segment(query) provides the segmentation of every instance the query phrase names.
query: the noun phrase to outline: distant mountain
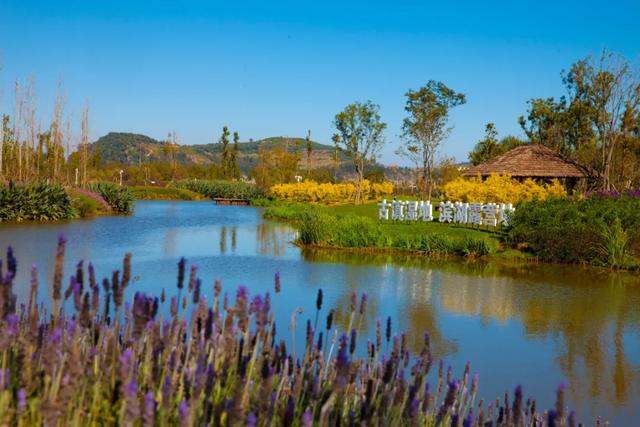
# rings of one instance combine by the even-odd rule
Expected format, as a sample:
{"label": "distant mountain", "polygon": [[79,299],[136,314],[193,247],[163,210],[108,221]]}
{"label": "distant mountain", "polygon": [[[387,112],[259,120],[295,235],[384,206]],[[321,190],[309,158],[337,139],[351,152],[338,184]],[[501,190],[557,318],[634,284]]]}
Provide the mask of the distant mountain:
{"label": "distant mountain", "polygon": [[[144,135],[129,133],[110,132],[91,144],[92,151],[98,151],[102,163],[116,162],[131,165],[153,162],[168,162],[168,154],[166,148],[166,143]],[[272,137],[259,140],[239,143],[239,151],[238,162],[243,172],[247,172],[257,164],[259,148],[268,149],[280,146],[285,148],[289,151],[299,151],[301,158],[301,164],[306,166],[306,140],[302,138]],[[217,143],[190,145],[180,145],[176,157],[177,161],[184,164],[192,164],[205,165],[213,163],[219,163],[222,149],[221,145]],[[333,165],[334,147],[312,141],[311,168],[314,168]],[[341,161],[345,160],[344,154],[340,154]]]}

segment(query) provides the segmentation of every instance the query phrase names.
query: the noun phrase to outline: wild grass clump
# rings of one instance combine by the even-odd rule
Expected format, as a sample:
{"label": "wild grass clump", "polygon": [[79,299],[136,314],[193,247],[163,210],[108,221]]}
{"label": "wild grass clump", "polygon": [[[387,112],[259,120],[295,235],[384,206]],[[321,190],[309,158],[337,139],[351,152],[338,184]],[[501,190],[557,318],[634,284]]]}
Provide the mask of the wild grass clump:
{"label": "wild grass clump", "polygon": [[[315,321],[307,319],[305,341],[295,344],[295,332],[299,310],[292,315],[290,342],[276,327],[271,307],[278,302],[282,284],[276,273],[274,294],[250,295],[245,287],[238,288],[233,302],[216,281],[211,302],[207,301],[195,265],[189,270],[184,258],[178,264],[177,295],[167,300],[164,289],[159,297],[137,292],[126,302],[132,286],[131,256],[126,254],[122,268],[100,282],[92,265],[79,262],[65,291],[62,280],[66,240],[59,238],[52,284],[53,311],[49,313],[39,304],[37,273],[33,267],[28,300],[19,305],[15,294],[17,263],[9,247],[5,272],[0,272],[0,422],[4,425],[80,426],[85,425],[170,426],[276,426],[348,425],[413,426],[530,426],[576,425],[574,414],[566,411],[563,386],[558,389],[556,409],[539,414],[534,399],[525,399],[521,387],[517,387],[512,400],[506,398],[487,405],[477,400],[478,376],[472,374],[468,363],[459,380],[440,361],[436,383],[430,385],[426,378],[432,368],[431,345],[427,332],[416,355],[409,352],[406,334],[394,334],[391,318],[377,323],[376,336],[367,342],[355,328],[366,316],[367,296],[353,294],[346,333],[339,332],[334,322],[334,310],[328,312],[326,322],[317,323],[323,308],[322,290],[317,291]],[[68,299],[73,305],[72,315],[61,308]]]}
{"label": "wild grass clump", "polygon": [[256,186],[252,184],[240,181],[190,181],[181,181],[176,184],[176,188],[183,188],[203,195],[212,199],[217,198],[234,199],[249,200],[266,196],[265,193]]}
{"label": "wild grass clump", "polygon": [[42,184],[31,184],[19,186],[11,182],[8,186],[0,185],[0,221],[21,221],[25,220],[44,221],[60,220],[74,218],[76,215],[72,205],[72,200],[63,187],[58,185]]}
{"label": "wild grass clump", "polygon": [[554,199],[541,202],[526,202],[518,205],[511,221],[511,225],[506,236],[506,241],[513,244],[525,245],[536,255],[545,260],[558,262],[579,263],[589,263],[614,267],[620,267],[637,261],[640,256],[640,198],[623,196],[615,198],[600,196],[594,196],[581,200]]}
{"label": "wild grass clump", "polygon": [[90,185],[90,191],[100,194],[101,197],[104,198],[111,207],[114,212],[121,214],[132,214],[134,201],[135,199],[133,193],[126,187],[120,186],[110,183],[94,183]]}

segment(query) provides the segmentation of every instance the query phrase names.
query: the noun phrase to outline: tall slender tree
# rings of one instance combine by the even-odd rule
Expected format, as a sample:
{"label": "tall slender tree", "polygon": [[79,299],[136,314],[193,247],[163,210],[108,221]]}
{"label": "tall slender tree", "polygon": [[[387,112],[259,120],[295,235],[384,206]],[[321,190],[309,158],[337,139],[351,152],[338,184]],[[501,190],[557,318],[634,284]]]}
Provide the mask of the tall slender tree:
{"label": "tall slender tree", "polygon": [[332,137],[332,141],[334,144],[334,182],[337,182],[338,178],[339,162],[340,140],[340,136],[337,134],[333,134]]}
{"label": "tall slender tree", "polygon": [[313,147],[311,139],[311,132],[309,129],[305,138],[306,146],[306,151],[307,157],[306,155],[307,176],[309,175],[311,167],[311,157],[313,149]]}
{"label": "tall slender tree", "polygon": [[222,133],[219,139],[219,143],[221,146],[221,151],[220,170],[223,177],[226,178],[228,175],[228,167],[230,154],[229,149],[229,136],[230,134],[227,126],[223,126]]}
{"label": "tall slender tree", "polygon": [[230,162],[229,167],[230,177],[234,179],[239,179],[241,176],[240,170],[238,162],[239,148],[239,135],[237,131],[233,135],[233,148],[230,153]]}
{"label": "tall slender tree", "polygon": [[339,136],[339,142],[347,156],[349,156],[354,166],[357,180],[356,189],[355,204],[361,203],[362,183],[364,176],[365,161],[373,160],[385,142],[383,132],[387,125],[380,120],[379,106],[370,101],[363,103],[357,102],[347,105],[344,110],[335,116],[334,124]]}
{"label": "tall slender tree", "polygon": [[82,112],[81,121],[81,129],[79,145],[78,149],[80,162],[80,184],[82,188],[86,188],[88,185],[88,174],[89,152],[89,108],[87,104]]}

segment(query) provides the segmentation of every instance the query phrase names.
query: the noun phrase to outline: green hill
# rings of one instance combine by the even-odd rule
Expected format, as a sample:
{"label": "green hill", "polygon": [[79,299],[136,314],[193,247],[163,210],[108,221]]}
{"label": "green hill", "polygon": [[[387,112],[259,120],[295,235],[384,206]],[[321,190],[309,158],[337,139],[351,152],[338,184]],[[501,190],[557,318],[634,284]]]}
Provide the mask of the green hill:
{"label": "green hill", "polygon": [[[153,162],[164,162],[168,161],[167,147],[166,143],[144,135],[128,133],[109,132],[90,145],[93,152],[97,151],[102,162],[107,163],[114,162],[131,165]],[[245,172],[252,168],[257,163],[259,149],[269,149],[280,146],[285,148],[289,151],[298,151],[301,156],[301,162],[306,162],[306,140],[302,138],[272,137],[259,140],[239,143],[239,154],[238,159],[241,169]],[[221,145],[216,143],[209,144],[189,145],[179,145],[176,157],[178,162],[185,164],[196,164],[203,165],[220,162]],[[312,141],[312,148],[311,167],[332,166],[335,147]],[[345,159],[343,154],[340,154],[341,161]]]}

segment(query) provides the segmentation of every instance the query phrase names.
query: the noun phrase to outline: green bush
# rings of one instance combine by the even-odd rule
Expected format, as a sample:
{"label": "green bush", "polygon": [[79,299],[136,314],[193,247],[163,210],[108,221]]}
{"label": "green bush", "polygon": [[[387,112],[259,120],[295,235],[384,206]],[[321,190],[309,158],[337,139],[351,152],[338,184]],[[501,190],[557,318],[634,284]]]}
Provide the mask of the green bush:
{"label": "green bush", "polygon": [[133,212],[134,195],[128,188],[109,183],[94,183],[90,185],[91,191],[98,193],[104,198],[114,211],[121,214],[129,214]]}
{"label": "green bush", "polygon": [[68,219],[75,217],[76,215],[72,206],[71,198],[60,185],[38,184],[32,184],[19,187],[10,182],[9,186],[0,186],[0,221],[18,221],[27,220],[44,221]]}
{"label": "green bush", "polygon": [[248,200],[265,197],[264,192],[254,185],[240,181],[190,181],[181,181],[176,184],[176,187],[186,189],[203,195],[212,199],[216,198],[237,199]]}
{"label": "green bush", "polygon": [[[597,197],[578,201],[562,199],[553,199],[542,202],[536,201],[522,203],[517,206],[505,238],[507,242],[516,245],[526,245],[532,253],[547,261],[575,263],[591,263],[611,265],[618,264],[619,255],[611,257],[607,246],[619,244],[616,240],[626,235],[625,250],[632,251],[628,248],[637,247],[640,235],[636,232],[640,227],[640,198],[625,197],[614,199]],[[610,228],[612,224],[618,224],[619,230],[613,232]],[[620,249],[609,248],[614,252]]]}

